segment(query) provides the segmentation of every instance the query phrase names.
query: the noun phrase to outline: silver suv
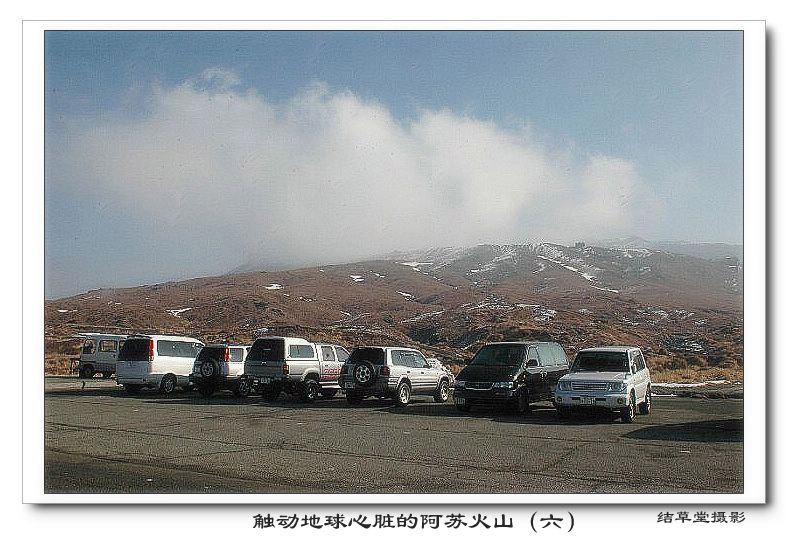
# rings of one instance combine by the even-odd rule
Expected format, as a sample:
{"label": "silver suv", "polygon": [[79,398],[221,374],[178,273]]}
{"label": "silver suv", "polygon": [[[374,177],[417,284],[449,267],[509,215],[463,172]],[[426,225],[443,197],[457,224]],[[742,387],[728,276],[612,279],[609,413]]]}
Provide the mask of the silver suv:
{"label": "silver suv", "polygon": [[450,374],[446,369],[431,366],[420,351],[405,347],[356,347],[340,371],[339,384],[344,391],[349,404],[358,404],[366,397],[392,398],[400,406],[406,406],[410,401],[412,395],[430,395],[437,402],[447,402],[449,394]]}

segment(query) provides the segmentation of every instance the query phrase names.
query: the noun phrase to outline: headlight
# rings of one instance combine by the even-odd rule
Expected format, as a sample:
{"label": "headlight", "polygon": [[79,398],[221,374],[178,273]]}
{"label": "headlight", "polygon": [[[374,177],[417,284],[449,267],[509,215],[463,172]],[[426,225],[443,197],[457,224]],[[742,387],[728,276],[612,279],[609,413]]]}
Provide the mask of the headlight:
{"label": "headlight", "polygon": [[563,391],[567,391],[571,390],[571,382],[567,381],[559,381],[558,388]]}
{"label": "headlight", "polygon": [[466,383],[465,380],[459,380],[455,381],[455,388],[464,388]]}
{"label": "headlight", "polygon": [[507,382],[495,382],[493,385],[494,388],[506,388],[510,389],[513,388],[513,382],[509,381]]}
{"label": "headlight", "polygon": [[614,383],[610,383],[610,390],[616,392],[621,392],[625,390],[626,388],[626,383],[624,382],[612,382]]}

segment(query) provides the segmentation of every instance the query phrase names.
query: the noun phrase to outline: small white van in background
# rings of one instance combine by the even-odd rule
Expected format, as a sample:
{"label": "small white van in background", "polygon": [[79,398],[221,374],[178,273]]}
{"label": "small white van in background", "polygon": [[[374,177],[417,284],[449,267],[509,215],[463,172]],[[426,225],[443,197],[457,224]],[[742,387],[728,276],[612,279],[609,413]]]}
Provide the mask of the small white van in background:
{"label": "small white van in background", "polygon": [[157,388],[163,394],[171,394],[177,386],[190,389],[190,375],[196,358],[204,344],[195,338],[177,336],[155,335],[136,335],[128,337],[120,351],[116,368],[116,381],[130,393],[135,393],[144,388]]}
{"label": "small white van in background", "polygon": [[97,373],[101,373],[104,378],[108,378],[115,373],[118,353],[127,337],[126,335],[121,335],[98,333],[78,333],[78,338],[84,338],[84,342],[80,352],[78,371],[80,378],[93,378]]}

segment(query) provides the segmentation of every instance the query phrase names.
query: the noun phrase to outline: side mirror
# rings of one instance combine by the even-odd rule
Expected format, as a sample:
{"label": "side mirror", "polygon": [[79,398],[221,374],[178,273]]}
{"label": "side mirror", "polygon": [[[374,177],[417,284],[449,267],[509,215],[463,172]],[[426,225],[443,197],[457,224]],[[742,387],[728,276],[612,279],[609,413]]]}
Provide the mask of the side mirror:
{"label": "side mirror", "polygon": [[526,368],[529,368],[538,367],[539,365],[538,361],[535,359],[529,359],[526,363]]}

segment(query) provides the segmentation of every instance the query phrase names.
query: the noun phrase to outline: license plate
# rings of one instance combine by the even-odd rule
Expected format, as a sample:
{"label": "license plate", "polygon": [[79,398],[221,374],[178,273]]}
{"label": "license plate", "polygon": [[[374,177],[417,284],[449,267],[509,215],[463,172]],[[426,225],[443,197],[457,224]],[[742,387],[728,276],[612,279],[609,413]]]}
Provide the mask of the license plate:
{"label": "license plate", "polygon": [[581,400],[581,404],[586,405],[593,405],[594,403],[594,398],[592,397],[582,397]]}
{"label": "license plate", "polygon": [[455,398],[455,404],[458,405],[465,405],[465,400],[467,399],[459,397],[461,398]]}
{"label": "license plate", "polygon": [[259,378],[259,383],[264,384],[268,384],[271,382],[271,378],[267,377],[263,377]]}
{"label": "license plate", "polygon": [[345,384],[345,389],[355,389],[355,384],[349,382]]}

